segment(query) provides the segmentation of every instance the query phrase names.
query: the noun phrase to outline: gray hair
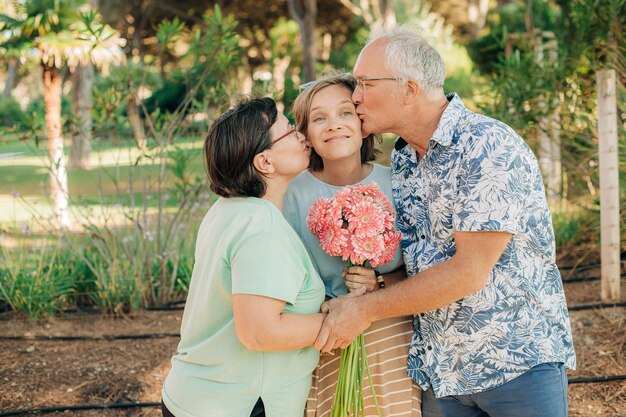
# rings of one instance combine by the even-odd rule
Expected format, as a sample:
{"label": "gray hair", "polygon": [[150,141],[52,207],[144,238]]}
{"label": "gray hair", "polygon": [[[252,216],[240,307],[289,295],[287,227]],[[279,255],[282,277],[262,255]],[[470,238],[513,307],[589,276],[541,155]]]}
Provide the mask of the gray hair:
{"label": "gray hair", "polygon": [[385,65],[392,75],[403,80],[416,79],[424,91],[428,95],[438,92],[443,88],[445,77],[445,69],[442,57],[428,42],[428,41],[415,30],[407,26],[397,26],[389,29],[381,29],[372,33],[366,46],[380,40],[386,44],[385,53]]}

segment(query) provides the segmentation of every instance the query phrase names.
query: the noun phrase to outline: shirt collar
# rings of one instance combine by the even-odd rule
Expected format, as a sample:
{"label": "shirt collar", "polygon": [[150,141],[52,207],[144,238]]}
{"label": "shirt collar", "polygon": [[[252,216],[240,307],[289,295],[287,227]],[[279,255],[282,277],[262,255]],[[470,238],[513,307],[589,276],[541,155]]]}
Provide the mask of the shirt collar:
{"label": "shirt collar", "polygon": [[[464,104],[458,94],[454,93],[450,93],[445,97],[448,99],[449,103],[443,113],[436,129],[431,139],[444,146],[448,146],[451,144],[454,132],[457,126],[460,117],[465,108]],[[402,137],[398,137],[393,148],[397,151],[400,151],[409,145]],[[412,152],[406,152],[409,154]]]}
{"label": "shirt collar", "polygon": [[464,104],[459,96],[455,93],[451,93],[447,95],[449,103],[443,113],[436,129],[431,139],[444,146],[448,146],[452,143],[452,139],[460,118],[465,109]]}

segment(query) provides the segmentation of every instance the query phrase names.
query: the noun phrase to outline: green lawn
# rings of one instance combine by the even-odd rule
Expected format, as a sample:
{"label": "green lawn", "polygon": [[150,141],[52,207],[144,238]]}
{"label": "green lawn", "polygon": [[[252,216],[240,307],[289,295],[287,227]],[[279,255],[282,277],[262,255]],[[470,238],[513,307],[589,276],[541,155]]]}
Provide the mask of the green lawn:
{"label": "green lawn", "polygon": [[[92,144],[91,169],[69,169],[68,174],[68,183],[71,205],[75,209],[98,206],[141,206],[156,207],[157,201],[155,195],[158,186],[160,157],[157,149],[149,150],[144,157],[131,141],[113,147],[108,141],[96,141]],[[44,141],[37,148],[33,141],[19,141],[15,135],[5,135],[0,140],[0,225],[27,221],[37,216],[46,217],[52,213],[48,199],[49,185],[49,162]],[[204,170],[202,158],[202,140],[194,138],[177,139],[175,146],[182,149],[183,153],[189,157],[189,164],[185,172],[190,177],[204,177]],[[172,188],[175,178],[167,168],[164,175],[165,188]],[[174,207],[177,203],[175,194],[166,194],[165,207]],[[69,155],[70,143],[66,140],[65,153]],[[173,161],[167,159],[168,167]]]}
{"label": "green lawn", "polygon": [[[158,149],[151,149],[148,156],[143,156],[132,141],[124,141],[120,146],[114,146],[108,141],[98,140],[93,143],[90,157],[91,169],[69,169],[68,174],[68,183],[72,215],[77,219],[118,207],[143,207],[154,208],[159,204],[156,196],[160,167]],[[48,199],[49,187],[49,161],[47,156],[46,143],[42,141],[36,147],[34,141],[21,141],[14,135],[5,135],[0,138],[0,226],[5,225],[13,226],[36,219],[49,217],[53,213]],[[190,158],[186,174],[190,176],[204,178],[205,174],[202,156],[202,139],[185,137],[177,140],[175,146]],[[394,137],[385,135],[378,162],[388,166]],[[178,203],[176,193],[165,193],[164,207],[173,209]],[[165,170],[165,186],[170,189],[176,180],[170,170]],[[70,151],[70,142],[66,140],[65,147],[66,157]],[[168,167],[173,162],[168,159]]]}

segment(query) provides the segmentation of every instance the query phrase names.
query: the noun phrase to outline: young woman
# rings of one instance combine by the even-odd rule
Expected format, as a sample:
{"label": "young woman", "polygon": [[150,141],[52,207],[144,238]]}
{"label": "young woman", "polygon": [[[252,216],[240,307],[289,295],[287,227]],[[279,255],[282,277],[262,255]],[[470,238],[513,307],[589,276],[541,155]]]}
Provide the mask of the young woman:
{"label": "young woman", "polygon": [[206,165],[212,191],[221,196],[207,213],[199,229],[195,253],[195,263],[181,327],[181,340],[162,390],[164,416],[182,417],[223,417],[248,416],[261,398],[267,417],[301,417],[311,384],[311,375],[318,362],[319,354],[312,346],[324,317],[318,312],[324,299],[324,286],[301,241],[281,214],[283,199],[290,181],[308,166],[309,150],[303,137],[277,109],[273,99],[263,98],[244,102],[223,114],[211,127],[204,146]]}
{"label": "young woman", "polygon": [[[375,181],[393,204],[389,168],[371,162],[377,153],[373,136],[362,137],[361,123],[351,99],[357,81],[349,74],[328,76],[312,83],[296,99],[293,108],[298,130],[305,134],[312,147],[309,169],[298,176],[291,184],[286,196],[284,210],[286,218],[303,240],[325,285],[327,297],[335,297],[365,285],[367,292],[383,290],[381,283],[392,285],[404,276],[400,247],[390,263],[374,270],[366,267],[346,268],[340,257],[331,257],[322,250],[318,240],[307,228],[306,219],[312,203],[320,197],[332,198],[337,190],[344,186]],[[412,335],[412,317],[376,321],[365,333],[366,348],[377,399],[383,416],[420,416],[421,389],[405,374],[408,350]],[[307,403],[306,417],[329,415],[336,386],[339,361],[339,355],[336,351],[334,355],[323,354],[313,377],[313,385]],[[367,416],[376,416],[376,409],[368,382],[364,383],[365,412]],[[376,272],[382,275],[377,279]]]}

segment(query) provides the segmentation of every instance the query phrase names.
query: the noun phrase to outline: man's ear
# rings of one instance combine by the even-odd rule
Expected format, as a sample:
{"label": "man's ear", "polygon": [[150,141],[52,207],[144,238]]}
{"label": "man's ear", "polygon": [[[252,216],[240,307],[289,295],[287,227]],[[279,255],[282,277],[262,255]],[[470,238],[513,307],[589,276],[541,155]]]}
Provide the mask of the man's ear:
{"label": "man's ear", "polygon": [[253,161],[253,165],[258,172],[264,175],[270,174],[274,172],[274,166],[270,157],[265,151],[264,151],[254,156]]}
{"label": "man's ear", "polygon": [[418,81],[412,79],[405,82],[405,102],[414,101],[419,95],[421,91],[421,86]]}

